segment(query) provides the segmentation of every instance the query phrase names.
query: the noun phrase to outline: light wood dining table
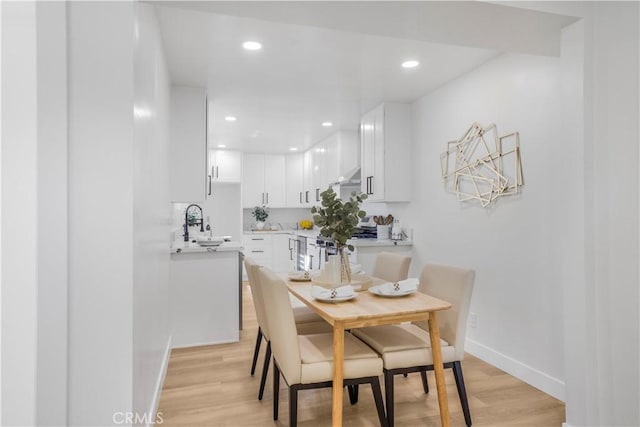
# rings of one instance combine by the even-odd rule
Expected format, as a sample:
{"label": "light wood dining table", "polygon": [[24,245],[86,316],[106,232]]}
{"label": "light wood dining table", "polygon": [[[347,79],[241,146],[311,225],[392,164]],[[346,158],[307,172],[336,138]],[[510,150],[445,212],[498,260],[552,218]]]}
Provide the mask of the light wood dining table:
{"label": "light wood dining table", "polygon": [[[348,301],[338,302],[324,302],[314,299],[311,295],[311,282],[294,282],[286,278],[289,291],[326,321],[333,326],[333,345],[334,367],[332,395],[332,427],[342,427],[343,398],[344,338],[345,330],[366,327],[416,321],[427,320],[430,337],[441,422],[441,426],[449,426],[450,422],[437,318],[437,311],[450,309],[451,303],[417,292],[402,297],[390,298],[377,296],[367,290],[356,292],[356,297]],[[384,283],[383,280],[372,277],[373,285]]]}

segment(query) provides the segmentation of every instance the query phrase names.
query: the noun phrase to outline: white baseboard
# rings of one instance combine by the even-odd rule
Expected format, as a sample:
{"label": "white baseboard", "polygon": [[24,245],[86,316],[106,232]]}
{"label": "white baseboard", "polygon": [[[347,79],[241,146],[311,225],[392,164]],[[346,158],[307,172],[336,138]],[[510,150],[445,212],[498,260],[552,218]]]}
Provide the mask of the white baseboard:
{"label": "white baseboard", "polygon": [[465,351],[482,360],[504,371],[563,402],[565,401],[565,386],[564,382],[510,357],[471,339],[467,338],[465,342]]}
{"label": "white baseboard", "polygon": [[151,427],[155,425],[155,421],[157,418],[157,412],[161,395],[162,390],[168,367],[172,346],[172,336],[169,336],[166,347],[160,371],[157,380],[154,395],[152,401],[152,405],[148,413],[150,416],[146,425],[146,427]]}
{"label": "white baseboard", "polygon": [[216,341],[193,342],[188,344],[182,344],[176,345],[171,348],[178,349],[195,347],[204,346],[215,345],[235,343],[239,342],[239,334],[238,337],[234,337],[234,338]]}

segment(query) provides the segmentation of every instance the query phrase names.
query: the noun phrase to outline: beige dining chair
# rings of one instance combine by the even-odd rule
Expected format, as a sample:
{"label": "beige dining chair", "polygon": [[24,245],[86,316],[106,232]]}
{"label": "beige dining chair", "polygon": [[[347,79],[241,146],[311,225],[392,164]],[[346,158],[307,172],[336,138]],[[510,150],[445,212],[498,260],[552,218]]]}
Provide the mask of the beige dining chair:
{"label": "beige dining chair", "polygon": [[[475,271],[448,266],[431,264],[425,266],[420,277],[419,291],[451,303],[451,309],[437,312],[437,318],[441,340],[442,356],[444,368],[452,368],[466,424],[471,427],[471,419],[461,365],[464,355],[464,344],[466,332],[466,326],[475,277]],[[352,333],[365,342],[381,355],[384,363],[385,397],[389,427],[394,426],[394,375],[421,372],[424,392],[428,394],[428,386],[426,372],[433,369],[433,362],[427,322],[423,321],[411,324],[389,325],[355,329]]]}
{"label": "beige dining chair", "polygon": [[376,257],[374,267],[373,276],[390,282],[396,282],[407,279],[411,260],[411,256],[388,252],[380,252]]}
{"label": "beige dining chair", "polygon": [[[289,302],[288,290],[284,280],[265,267],[257,271],[262,286],[267,318],[274,358],[273,400],[274,404],[273,420],[278,420],[280,374],[284,379],[289,389],[289,426],[293,427],[297,426],[297,398],[299,390],[332,387],[333,369],[333,333],[298,335],[292,308]],[[371,385],[380,425],[386,426],[386,419],[380,385],[378,377],[382,374],[382,361],[378,355],[366,345],[348,333],[345,333],[344,348],[344,382],[341,386],[367,383]]]}
{"label": "beige dining chair", "polygon": [[[266,343],[266,350],[258,396],[258,400],[262,400],[266,383],[271,354],[270,334],[266,320],[265,307],[262,289],[257,272],[262,267],[249,257],[245,257],[244,260],[250,287],[258,324],[258,328],[251,369],[251,375],[254,376],[262,340],[264,336]],[[293,310],[298,332],[302,334],[307,333],[327,332],[332,331],[331,326],[306,306],[301,306],[297,305]]]}

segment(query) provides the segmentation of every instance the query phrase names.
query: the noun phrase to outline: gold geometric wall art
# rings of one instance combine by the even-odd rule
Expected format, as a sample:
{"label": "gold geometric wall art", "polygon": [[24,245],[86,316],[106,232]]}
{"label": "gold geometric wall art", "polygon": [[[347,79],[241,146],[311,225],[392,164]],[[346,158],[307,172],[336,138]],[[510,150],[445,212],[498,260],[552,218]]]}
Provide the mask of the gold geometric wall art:
{"label": "gold geometric wall art", "polygon": [[445,188],[452,192],[456,193],[458,201],[463,202],[478,200],[483,208],[488,206],[500,197],[519,193],[520,187],[524,185],[518,132],[514,132],[498,137],[496,125],[492,124],[485,128],[477,123],[473,123],[460,139],[448,142],[446,150],[441,156],[442,176],[445,182]]}

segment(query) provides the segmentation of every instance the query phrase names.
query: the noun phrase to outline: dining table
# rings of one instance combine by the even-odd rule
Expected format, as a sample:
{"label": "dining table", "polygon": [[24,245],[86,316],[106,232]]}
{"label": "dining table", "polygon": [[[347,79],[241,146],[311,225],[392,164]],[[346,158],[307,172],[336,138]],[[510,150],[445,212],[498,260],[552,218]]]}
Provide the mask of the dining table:
{"label": "dining table", "polygon": [[[286,282],[290,293],[299,299],[333,327],[333,348],[334,366],[332,392],[332,427],[342,427],[344,364],[344,335],[347,330],[366,327],[427,320],[430,339],[440,416],[442,426],[449,426],[450,422],[437,317],[437,312],[451,308],[450,303],[417,291],[410,294],[394,298],[375,295],[367,290],[356,292],[354,299],[338,302],[326,302],[314,298],[311,292],[313,283],[294,281],[287,278]],[[372,286],[384,284],[384,280],[370,276]]]}

